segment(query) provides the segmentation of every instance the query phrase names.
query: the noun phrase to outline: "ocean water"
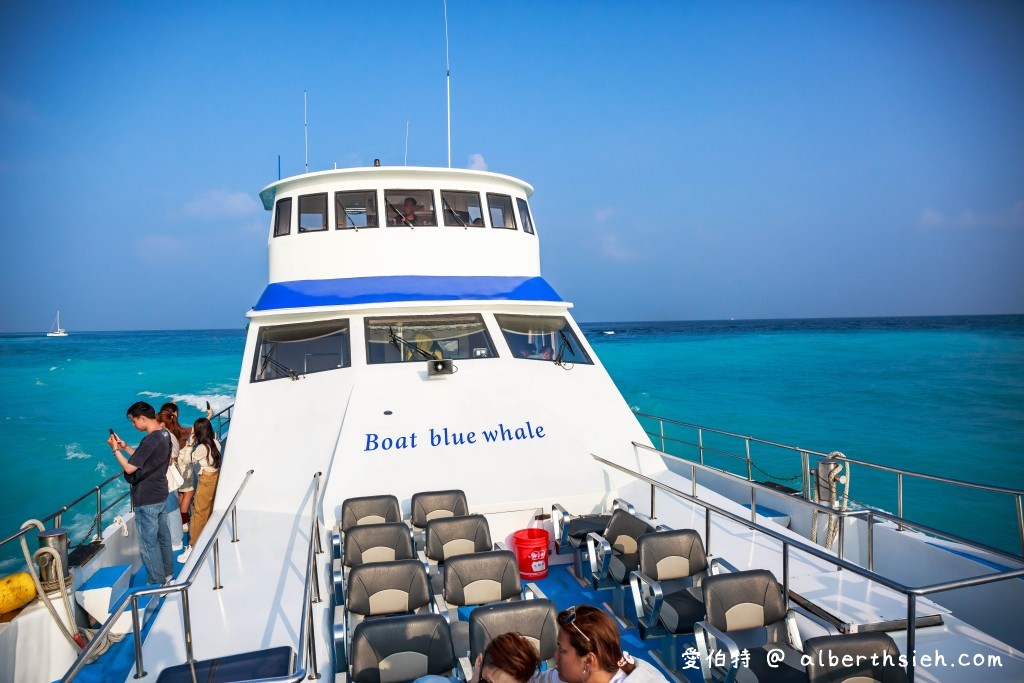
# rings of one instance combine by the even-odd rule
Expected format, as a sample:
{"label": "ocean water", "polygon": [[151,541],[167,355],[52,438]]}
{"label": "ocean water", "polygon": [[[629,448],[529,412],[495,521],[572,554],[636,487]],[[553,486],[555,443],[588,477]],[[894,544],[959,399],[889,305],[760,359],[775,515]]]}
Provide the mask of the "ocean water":
{"label": "ocean water", "polygon": [[[582,327],[633,410],[825,452],[838,450],[854,458],[978,482],[1024,489],[1024,316],[589,324]],[[27,517],[46,515],[119,471],[105,441],[110,427],[131,443],[139,440],[124,416],[126,407],[138,399],[158,404],[174,399],[181,406],[183,423],[199,417],[207,399],[216,410],[230,405],[239,374],[245,334],[243,330],[107,333],[74,333],[65,338],[0,334],[0,456],[7,485],[0,501],[0,538],[18,530]],[[904,516],[1012,550],[1018,548],[1013,497],[983,494],[910,479],[905,484]],[[892,511],[896,509],[895,477],[858,468],[851,473],[852,498]],[[759,480],[772,474],[778,482],[799,475],[799,460],[780,450],[755,445],[752,450]],[[63,516],[74,544],[87,537],[96,505],[91,497]],[[21,549],[12,544],[0,549],[0,574],[18,569]],[[742,456],[742,442],[705,435],[706,446]],[[708,452],[707,464],[745,473],[745,465],[726,456]],[[665,434],[681,441],[694,441],[694,431],[670,424]],[[669,441],[669,452],[695,456],[695,448]],[[657,434],[657,423],[642,418],[643,425]]]}

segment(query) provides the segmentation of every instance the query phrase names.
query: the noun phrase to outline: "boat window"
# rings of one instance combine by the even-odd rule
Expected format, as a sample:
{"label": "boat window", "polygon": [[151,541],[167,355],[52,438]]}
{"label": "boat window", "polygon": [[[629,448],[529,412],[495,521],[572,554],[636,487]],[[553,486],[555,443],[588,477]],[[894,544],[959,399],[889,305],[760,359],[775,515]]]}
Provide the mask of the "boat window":
{"label": "boat window", "polygon": [[515,229],[516,225],[513,213],[512,201],[510,196],[498,194],[488,193],[487,196],[491,225],[495,228],[502,228]]}
{"label": "boat window", "polygon": [[535,230],[527,201],[521,198],[517,198],[516,201],[518,206],[520,217],[523,227],[524,232],[531,234],[535,234]]}
{"label": "boat window", "polygon": [[385,190],[386,210],[389,226],[436,226],[437,224],[432,191],[428,190]]}
{"label": "boat window", "polygon": [[276,207],[274,229],[274,236],[282,236],[290,234],[292,198],[277,200]]}
{"label": "boat window", "polygon": [[480,197],[479,193],[473,192],[442,191],[442,210],[444,217],[444,224],[448,226],[457,226],[468,227],[472,226],[483,227],[484,223]]}
{"label": "boat window", "polygon": [[375,191],[356,191],[352,192],[335,192],[336,229],[344,229],[373,228],[378,227],[377,196]]}
{"label": "boat window", "polygon": [[327,230],[327,193],[322,193],[311,195],[299,196],[299,224],[298,229],[299,233],[322,231]]}
{"label": "boat window", "polygon": [[495,317],[510,348],[514,357],[519,358],[579,364],[593,364],[565,317],[559,316],[543,316],[496,314]]}
{"label": "boat window", "polygon": [[261,329],[258,338],[251,380],[255,382],[287,377],[296,378],[303,375],[351,366],[349,321],[345,319],[311,323],[274,326]]}
{"label": "boat window", "polygon": [[366,323],[367,357],[369,364],[391,363],[446,358],[458,360],[478,358],[492,358],[497,356],[481,315],[477,314],[463,315],[411,316],[367,318]]}

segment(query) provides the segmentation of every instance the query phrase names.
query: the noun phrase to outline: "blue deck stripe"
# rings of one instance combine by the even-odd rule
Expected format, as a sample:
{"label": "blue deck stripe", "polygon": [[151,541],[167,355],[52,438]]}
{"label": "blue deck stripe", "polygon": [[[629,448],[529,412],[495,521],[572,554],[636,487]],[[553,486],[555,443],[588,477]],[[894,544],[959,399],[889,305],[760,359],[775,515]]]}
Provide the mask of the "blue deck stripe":
{"label": "blue deck stripe", "polygon": [[323,306],[422,301],[477,300],[503,300],[561,302],[562,300],[550,285],[541,277],[455,276],[384,276],[315,280],[307,280],[272,283],[266,287],[255,307],[256,311]]}

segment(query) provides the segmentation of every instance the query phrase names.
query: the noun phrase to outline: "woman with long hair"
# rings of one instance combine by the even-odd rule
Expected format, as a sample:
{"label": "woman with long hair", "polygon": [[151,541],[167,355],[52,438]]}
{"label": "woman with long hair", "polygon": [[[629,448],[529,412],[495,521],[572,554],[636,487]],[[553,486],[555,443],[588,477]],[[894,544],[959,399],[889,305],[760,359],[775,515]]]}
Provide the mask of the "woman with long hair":
{"label": "woman with long hair", "polygon": [[484,653],[478,655],[473,671],[473,675],[469,683],[528,683],[536,673],[541,661],[536,647],[521,634],[514,632],[497,635],[487,646]]}
{"label": "woman with long hair", "polygon": [[534,679],[537,683],[556,683],[560,680],[565,683],[666,683],[666,678],[652,665],[640,659],[635,659],[622,651],[619,628],[611,616],[599,608],[588,605],[579,605],[560,612],[557,619],[559,626],[555,669],[538,674]]}
{"label": "woman with long hair", "polygon": [[177,510],[180,516],[181,532],[188,531],[189,511],[196,484],[196,479],[185,448],[192,430],[179,424],[178,419],[178,409],[175,403],[166,403],[161,407],[158,418],[172,436],[172,464],[177,468],[183,479],[183,483],[177,490]]}
{"label": "woman with long hair", "polygon": [[195,492],[189,538],[189,546],[179,558],[180,563],[186,560],[209,519],[212,512],[221,462],[221,448],[215,437],[214,431],[210,420],[206,418],[200,418],[194,423],[188,445],[186,446],[188,462],[199,465],[198,481]]}

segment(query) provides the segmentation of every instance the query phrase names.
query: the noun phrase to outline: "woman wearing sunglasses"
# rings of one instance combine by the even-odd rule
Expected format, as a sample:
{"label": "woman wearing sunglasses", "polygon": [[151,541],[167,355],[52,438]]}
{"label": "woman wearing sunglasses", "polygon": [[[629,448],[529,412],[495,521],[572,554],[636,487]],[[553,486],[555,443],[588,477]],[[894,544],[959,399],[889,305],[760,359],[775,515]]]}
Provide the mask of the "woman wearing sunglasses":
{"label": "woman wearing sunglasses", "polygon": [[556,654],[556,669],[538,674],[533,679],[535,683],[605,683],[666,683],[666,679],[653,665],[622,652],[618,627],[615,621],[601,609],[588,605],[580,605],[558,613],[559,629]]}

